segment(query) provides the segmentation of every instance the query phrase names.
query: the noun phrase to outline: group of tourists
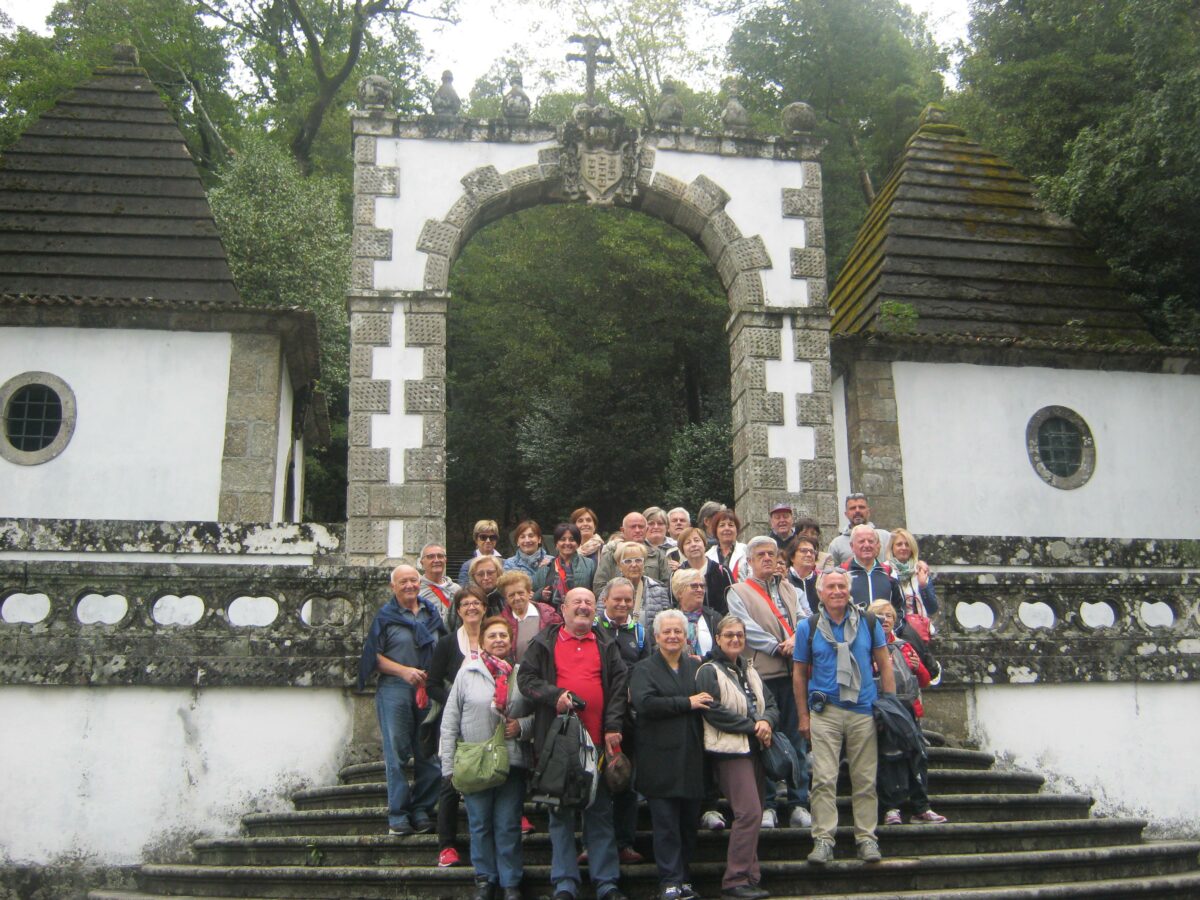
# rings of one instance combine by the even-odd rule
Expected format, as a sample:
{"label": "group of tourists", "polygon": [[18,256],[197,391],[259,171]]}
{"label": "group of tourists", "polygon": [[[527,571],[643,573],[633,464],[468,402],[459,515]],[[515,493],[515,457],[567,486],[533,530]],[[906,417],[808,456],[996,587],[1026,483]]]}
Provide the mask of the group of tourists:
{"label": "group of tourists", "polygon": [[[698,528],[686,509],[631,511],[607,541],[599,535],[597,514],[584,506],[554,528],[551,552],[537,523],[522,521],[512,534],[516,552],[502,556],[498,523],[481,519],[473,529],[475,549],[454,580],[447,576],[447,551],[435,543],[423,548],[418,567],[398,565],[390,576],[393,598],[378,612],[364,644],[359,686],[377,674],[376,702],[387,782],[389,834],[410,835],[438,829],[440,866],[461,865],[457,835],[460,795],[466,807],[478,900],[519,900],[523,875],[521,836],[535,829],[523,813],[528,792],[548,806],[554,900],[575,899],[585,862],[598,900],[621,900],[620,867],[645,861],[634,845],[640,802],[648,807],[662,900],[697,898],[689,868],[700,828],[730,830],[721,894],[729,900],[766,899],[756,852],[760,831],[783,822],[812,830],[811,865],[833,860],[838,774],[843,758],[849,770],[857,857],[869,864],[881,860],[875,826],[945,822],[928,800],[920,689],[941,676],[932,648],[938,604],[933,575],[911,532],[876,528],[865,495],[846,497],[847,527],[822,550],[819,525],[780,503],[770,510],[770,533],[739,542],[742,524],[734,510],[709,502],[697,512]],[[581,824],[584,849],[578,853],[575,828]]]}

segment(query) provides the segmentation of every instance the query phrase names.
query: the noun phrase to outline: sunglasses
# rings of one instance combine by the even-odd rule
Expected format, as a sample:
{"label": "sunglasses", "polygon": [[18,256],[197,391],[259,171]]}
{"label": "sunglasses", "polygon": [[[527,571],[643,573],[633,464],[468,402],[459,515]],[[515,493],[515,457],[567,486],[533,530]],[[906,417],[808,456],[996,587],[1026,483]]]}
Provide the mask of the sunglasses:
{"label": "sunglasses", "polygon": [[479,534],[474,537],[478,541],[496,542],[498,539],[498,535],[494,534]]}

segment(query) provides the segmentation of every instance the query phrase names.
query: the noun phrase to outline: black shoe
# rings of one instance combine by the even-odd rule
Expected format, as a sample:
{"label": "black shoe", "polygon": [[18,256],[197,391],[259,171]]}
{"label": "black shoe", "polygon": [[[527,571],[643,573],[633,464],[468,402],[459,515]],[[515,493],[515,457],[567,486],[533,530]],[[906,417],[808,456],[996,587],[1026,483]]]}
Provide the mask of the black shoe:
{"label": "black shoe", "polygon": [[479,879],[476,883],[476,890],[474,896],[474,900],[494,900],[495,892],[497,885],[484,879]]}
{"label": "black shoe", "polygon": [[760,887],[748,884],[746,884],[727,889],[723,889],[721,894],[722,900],[765,900],[771,895],[767,891]]}
{"label": "black shoe", "polygon": [[418,813],[413,816],[413,829],[415,833],[424,834],[433,831],[433,822],[430,816]]}
{"label": "black shoe", "polygon": [[523,900],[521,888],[519,887],[510,887],[504,888],[503,895],[503,900]]}
{"label": "black shoe", "polygon": [[691,883],[682,883],[680,890],[680,894],[681,900],[701,900],[701,897]]}
{"label": "black shoe", "polygon": [[406,819],[396,826],[390,826],[388,832],[390,836],[406,836],[414,834],[414,829],[411,823]]}

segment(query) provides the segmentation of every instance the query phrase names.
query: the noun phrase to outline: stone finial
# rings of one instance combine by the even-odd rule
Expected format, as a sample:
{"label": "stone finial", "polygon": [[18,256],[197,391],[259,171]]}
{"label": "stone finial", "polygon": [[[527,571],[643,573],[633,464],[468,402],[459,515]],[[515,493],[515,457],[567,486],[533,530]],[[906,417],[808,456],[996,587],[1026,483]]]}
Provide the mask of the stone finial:
{"label": "stone finial", "polygon": [[797,101],[789,104],[783,109],[781,116],[784,134],[811,133],[816,130],[817,122],[817,117],[813,108],[806,103]]}
{"label": "stone finial", "polygon": [[950,118],[946,110],[938,104],[930,103],[924,109],[919,117],[918,130],[934,131],[941,134],[966,135],[965,130],[951,122]]}
{"label": "stone finial", "polygon": [[682,123],[684,112],[683,104],[677,95],[677,86],[674,81],[664,80],[662,87],[662,94],[655,118],[656,124],[661,127],[679,127]]}
{"label": "stone finial", "polygon": [[462,106],[461,101],[453,86],[453,73],[449,70],[445,70],[442,75],[442,83],[432,97],[431,104],[434,114],[440,116],[457,116]]}
{"label": "stone finial", "polygon": [[381,75],[368,75],[359,82],[358,89],[358,96],[360,104],[366,109],[389,109],[394,108],[394,88],[391,82],[385,77]]}
{"label": "stone finial", "polygon": [[528,120],[531,110],[531,101],[523,89],[523,78],[520,70],[514,70],[510,77],[510,88],[503,98],[502,103],[502,113],[505,118],[512,120]]}
{"label": "stone finial", "polygon": [[729,81],[726,86],[728,99],[721,116],[722,123],[726,131],[735,132],[745,132],[750,130],[751,124],[749,114],[738,98],[740,92],[740,88],[736,81]]}
{"label": "stone finial", "polygon": [[113,45],[112,54],[114,64],[119,65],[140,66],[138,50],[128,41],[121,41]]}

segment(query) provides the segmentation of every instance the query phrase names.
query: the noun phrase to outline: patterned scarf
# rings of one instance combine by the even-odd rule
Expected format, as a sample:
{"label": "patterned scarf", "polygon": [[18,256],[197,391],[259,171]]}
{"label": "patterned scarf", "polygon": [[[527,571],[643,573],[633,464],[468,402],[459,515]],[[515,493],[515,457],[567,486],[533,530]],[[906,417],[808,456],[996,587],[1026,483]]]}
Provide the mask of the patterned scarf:
{"label": "patterned scarf", "polygon": [[687,619],[687,642],[690,655],[702,656],[699,639],[698,628],[697,624],[702,617],[703,609],[702,607],[692,612],[682,611]]}
{"label": "patterned scarf", "polygon": [[513,669],[513,665],[503,659],[497,658],[486,652],[479,654],[481,659],[495,680],[495,690],[493,700],[493,708],[505,716],[508,699],[508,678]]}

